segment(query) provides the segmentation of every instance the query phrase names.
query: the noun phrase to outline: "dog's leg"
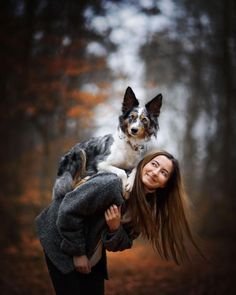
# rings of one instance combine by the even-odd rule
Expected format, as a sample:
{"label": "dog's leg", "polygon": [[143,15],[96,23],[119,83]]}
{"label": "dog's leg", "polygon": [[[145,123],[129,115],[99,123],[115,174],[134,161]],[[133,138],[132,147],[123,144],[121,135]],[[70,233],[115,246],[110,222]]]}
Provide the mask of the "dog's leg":
{"label": "dog's leg", "polygon": [[52,198],[56,199],[60,197],[64,197],[65,194],[73,189],[78,181],[85,176],[86,164],[86,154],[84,150],[79,148],[78,146],[74,146],[65,156],[63,156],[59,164],[58,172],[57,174],[57,178],[53,187],[53,191]]}
{"label": "dog's leg", "polygon": [[[131,172],[127,180],[126,186],[125,188],[126,192],[131,192],[131,191],[133,187],[134,182],[137,169],[135,167]],[[126,195],[128,195],[127,193]]]}
{"label": "dog's leg", "polygon": [[63,175],[57,178],[53,187],[52,199],[55,199],[60,198],[65,196],[65,194],[73,189],[73,179],[70,173],[66,171],[66,172],[63,173]]}

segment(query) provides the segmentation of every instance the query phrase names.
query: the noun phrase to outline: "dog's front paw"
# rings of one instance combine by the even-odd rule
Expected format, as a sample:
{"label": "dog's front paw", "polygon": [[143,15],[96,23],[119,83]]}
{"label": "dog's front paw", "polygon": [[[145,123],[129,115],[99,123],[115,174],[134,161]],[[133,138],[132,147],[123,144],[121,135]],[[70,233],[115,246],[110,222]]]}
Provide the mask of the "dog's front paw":
{"label": "dog's front paw", "polygon": [[131,192],[132,189],[134,184],[134,180],[133,177],[129,177],[127,180],[126,184],[125,189],[127,192]]}
{"label": "dog's front paw", "polygon": [[127,176],[124,170],[118,169],[120,170],[116,172],[117,176],[122,180],[122,185],[123,195],[126,191],[127,177]]}
{"label": "dog's front paw", "polygon": [[125,186],[126,193],[124,194],[124,198],[126,199],[129,197],[125,197],[130,195],[128,194],[132,191],[134,184],[136,172],[136,168],[134,168],[128,178],[126,184],[126,188]]}

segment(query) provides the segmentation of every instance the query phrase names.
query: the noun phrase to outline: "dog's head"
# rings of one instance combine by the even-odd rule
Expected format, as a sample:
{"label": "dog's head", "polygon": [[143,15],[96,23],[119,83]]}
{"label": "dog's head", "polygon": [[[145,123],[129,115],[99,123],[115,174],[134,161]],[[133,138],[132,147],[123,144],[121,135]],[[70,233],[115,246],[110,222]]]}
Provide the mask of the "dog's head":
{"label": "dog's head", "polygon": [[142,140],[144,139],[149,140],[153,135],[156,136],[159,127],[158,123],[158,119],[162,103],[162,94],[159,94],[146,104],[143,108],[139,107],[139,102],[130,86],[126,90],[122,106],[122,114],[119,118],[120,127],[123,132],[130,138],[134,138]]}

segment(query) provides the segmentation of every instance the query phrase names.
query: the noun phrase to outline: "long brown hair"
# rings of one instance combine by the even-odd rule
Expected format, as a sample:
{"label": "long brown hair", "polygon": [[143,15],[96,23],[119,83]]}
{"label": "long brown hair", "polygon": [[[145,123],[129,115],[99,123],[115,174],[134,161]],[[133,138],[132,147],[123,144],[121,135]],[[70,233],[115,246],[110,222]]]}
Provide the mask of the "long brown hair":
{"label": "long brown hair", "polygon": [[[146,156],[139,162],[133,188],[128,201],[128,209],[131,215],[132,221],[139,230],[142,236],[150,241],[153,247],[160,255],[166,259],[173,258],[176,263],[178,264],[184,260],[190,258],[185,243],[186,237],[198,251],[202,256],[201,252],[196,243],[191,232],[187,215],[188,208],[187,207],[188,200],[184,188],[178,162],[172,155],[165,151],[158,151]],[[172,161],[173,166],[173,170],[167,183],[165,188],[158,188],[154,193],[146,194],[141,174],[144,166],[154,158],[159,155],[163,155]]]}

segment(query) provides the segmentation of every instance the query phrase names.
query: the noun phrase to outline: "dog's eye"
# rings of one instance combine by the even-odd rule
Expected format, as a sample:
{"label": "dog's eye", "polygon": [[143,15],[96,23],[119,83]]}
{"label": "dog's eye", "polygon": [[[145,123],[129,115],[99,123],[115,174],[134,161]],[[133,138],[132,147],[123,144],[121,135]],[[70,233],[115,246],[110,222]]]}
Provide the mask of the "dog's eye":
{"label": "dog's eye", "polygon": [[147,118],[143,118],[142,121],[143,124],[148,124],[148,119]]}
{"label": "dog's eye", "polygon": [[129,120],[133,120],[137,117],[133,114],[130,114],[129,118],[131,119]]}

